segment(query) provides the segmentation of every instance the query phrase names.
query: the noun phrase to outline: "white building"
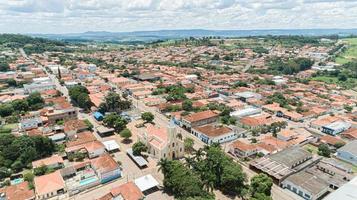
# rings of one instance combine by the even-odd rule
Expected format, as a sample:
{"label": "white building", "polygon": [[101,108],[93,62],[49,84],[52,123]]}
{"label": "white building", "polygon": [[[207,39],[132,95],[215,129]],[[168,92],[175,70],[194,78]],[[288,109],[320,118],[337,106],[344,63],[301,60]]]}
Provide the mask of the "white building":
{"label": "white building", "polygon": [[230,113],[230,116],[235,118],[237,119],[248,116],[260,114],[263,111],[259,108],[253,107],[248,107],[243,109],[235,111],[234,111]]}
{"label": "white building", "polygon": [[55,84],[51,82],[40,82],[42,83],[38,83],[24,84],[23,86],[26,93],[29,94],[35,92],[40,92],[49,90],[54,89],[56,88]]}
{"label": "white building", "polygon": [[223,143],[235,140],[236,139],[244,133],[245,131],[244,129],[240,129],[236,127],[235,128],[231,128],[226,126],[218,125],[206,125],[204,126],[196,127],[191,130],[191,133],[207,144],[218,143]]}

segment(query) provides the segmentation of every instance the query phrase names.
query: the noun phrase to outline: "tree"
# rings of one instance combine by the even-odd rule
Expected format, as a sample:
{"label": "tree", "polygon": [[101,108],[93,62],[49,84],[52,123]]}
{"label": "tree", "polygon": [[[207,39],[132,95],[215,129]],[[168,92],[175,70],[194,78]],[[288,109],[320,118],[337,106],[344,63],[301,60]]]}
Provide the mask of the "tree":
{"label": "tree", "polygon": [[1,60],[0,63],[0,70],[1,72],[5,72],[10,70],[9,64],[6,62]]}
{"label": "tree", "polygon": [[44,105],[44,100],[41,96],[40,93],[36,92],[32,93],[26,98],[26,99],[31,110],[37,110],[43,107]]}
{"label": "tree", "polygon": [[345,106],[344,104],[344,109],[347,110],[345,111],[349,113],[352,112],[353,108],[352,106],[346,104]]}
{"label": "tree", "polygon": [[336,149],[340,148],[346,144],[342,142],[338,142],[334,144],[334,146]]}
{"label": "tree", "polygon": [[133,152],[134,155],[138,156],[143,155],[140,153],[147,151],[148,149],[145,144],[139,141],[140,142],[136,142],[133,146],[132,148]]}
{"label": "tree", "polygon": [[13,87],[17,87],[17,83],[16,80],[12,79],[7,79],[6,82],[8,85],[8,86]]}
{"label": "tree", "polygon": [[34,169],[34,175],[39,176],[45,175],[48,170],[48,167],[45,165],[43,165],[39,167]]}
{"label": "tree", "polygon": [[265,174],[261,173],[251,178],[250,185],[250,191],[252,196],[255,197],[257,193],[263,194],[267,196],[270,196],[271,194],[271,189],[273,185],[273,180]]}
{"label": "tree", "polygon": [[154,119],[154,115],[150,112],[144,112],[143,114],[142,112],[141,118],[147,123],[152,123],[152,122]]}
{"label": "tree", "polygon": [[186,152],[190,153],[194,150],[193,145],[194,147],[194,140],[191,138],[188,137],[184,139],[184,148]]}
{"label": "tree", "polygon": [[100,112],[104,113],[107,112],[120,112],[124,110],[129,109],[131,106],[131,102],[127,100],[122,100],[119,94],[113,92],[109,92],[107,96],[105,97],[105,101],[99,107]]}
{"label": "tree", "polygon": [[123,129],[120,133],[120,136],[124,138],[125,141],[129,140],[132,135],[131,131],[128,129],[127,128]]}
{"label": "tree", "polygon": [[23,111],[25,112],[29,110],[29,106],[28,101],[24,100],[22,100],[18,99],[20,100],[15,100],[11,102],[11,104],[14,109],[15,110],[20,112]]}
{"label": "tree", "polygon": [[330,157],[331,150],[330,149],[328,145],[326,144],[320,144],[318,148],[318,154],[325,157]]}
{"label": "tree", "polygon": [[0,116],[3,117],[10,116],[14,111],[14,109],[12,105],[10,104],[5,104],[7,103],[0,105]]}
{"label": "tree", "polygon": [[114,128],[116,132],[119,132],[126,128],[126,126],[128,122],[123,118],[115,113],[111,113],[113,114],[106,115],[103,120],[103,123],[107,126],[111,128]]}
{"label": "tree", "polygon": [[77,85],[72,87],[69,89],[69,95],[72,101],[76,103],[80,108],[86,109],[86,110],[90,108],[92,104],[89,97],[89,92],[86,87],[85,87],[81,85]]}
{"label": "tree", "polygon": [[182,109],[186,111],[192,111],[193,107],[193,104],[191,100],[187,99],[188,100],[183,101],[182,105]]}

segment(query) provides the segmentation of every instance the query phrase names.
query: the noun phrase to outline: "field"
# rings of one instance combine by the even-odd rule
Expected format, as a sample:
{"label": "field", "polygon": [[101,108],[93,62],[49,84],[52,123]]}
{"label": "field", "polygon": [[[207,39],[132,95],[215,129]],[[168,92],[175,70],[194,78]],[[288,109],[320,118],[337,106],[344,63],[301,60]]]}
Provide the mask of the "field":
{"label": "field", "polygon": [[348,44],[348,47],[346,51],[340,54],[336,57],[336,62],[340,64],[344,64],[353,60],[356,60],[357,58],[357,38],[350,38],[342,40]]}
{"label": "field", "polygon": [[309,80],[318,81],[320,81],[329,84],[335,84],[340,86],[345,89],[352,89],[357,87],[357,79],[352,78],[348,78],[348,80],[343,82],[338,80],[338,78],[337,77],[321,76],[316,76],[318,77],[313,77]]}

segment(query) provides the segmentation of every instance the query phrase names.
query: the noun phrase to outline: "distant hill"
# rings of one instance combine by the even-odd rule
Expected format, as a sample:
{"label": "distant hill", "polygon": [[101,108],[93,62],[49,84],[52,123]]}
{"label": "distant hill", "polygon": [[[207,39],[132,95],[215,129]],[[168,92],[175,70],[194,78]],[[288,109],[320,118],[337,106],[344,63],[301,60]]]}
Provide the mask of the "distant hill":
{"label": "distant hill", "polygon": [[130,42],[135,41],[148,42],[157,40],[176,39],[191,37],[205,37],[209,36],[222,37],[240,37],[255,36],[278,35],[295,35],[314,36],[335,35],[346,36],[351,34],[356,35],[357,33],[357,29],[285,29],[263,30],[215,30],[193,29],[188,30],[169,30],[147,31],[121,32],[107,32],[103,31],[97,32],[73,33],[65,34],[32,34],[31,36],[41,37],[50,39],[65,40],[70,40],[85,41],[89,40],[94,41],[99,41],[106,42],[104,41],[117,42]]}

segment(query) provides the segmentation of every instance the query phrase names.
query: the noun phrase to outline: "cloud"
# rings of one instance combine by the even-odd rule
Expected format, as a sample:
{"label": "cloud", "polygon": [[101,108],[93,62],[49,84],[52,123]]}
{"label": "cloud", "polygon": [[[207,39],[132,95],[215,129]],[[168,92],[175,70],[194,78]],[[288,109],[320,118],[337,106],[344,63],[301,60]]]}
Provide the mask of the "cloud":
{"label": "cloud", "polygon": [[4,32],[35,33],[58,33],[91,31],[95,30],[118,31],[150,30],[165,29],[187,29],[194,28],[217,29],[261,29],[284,28],[357,28],[357,0],[351,0],[236,0],[0,0],[0,31]]}

